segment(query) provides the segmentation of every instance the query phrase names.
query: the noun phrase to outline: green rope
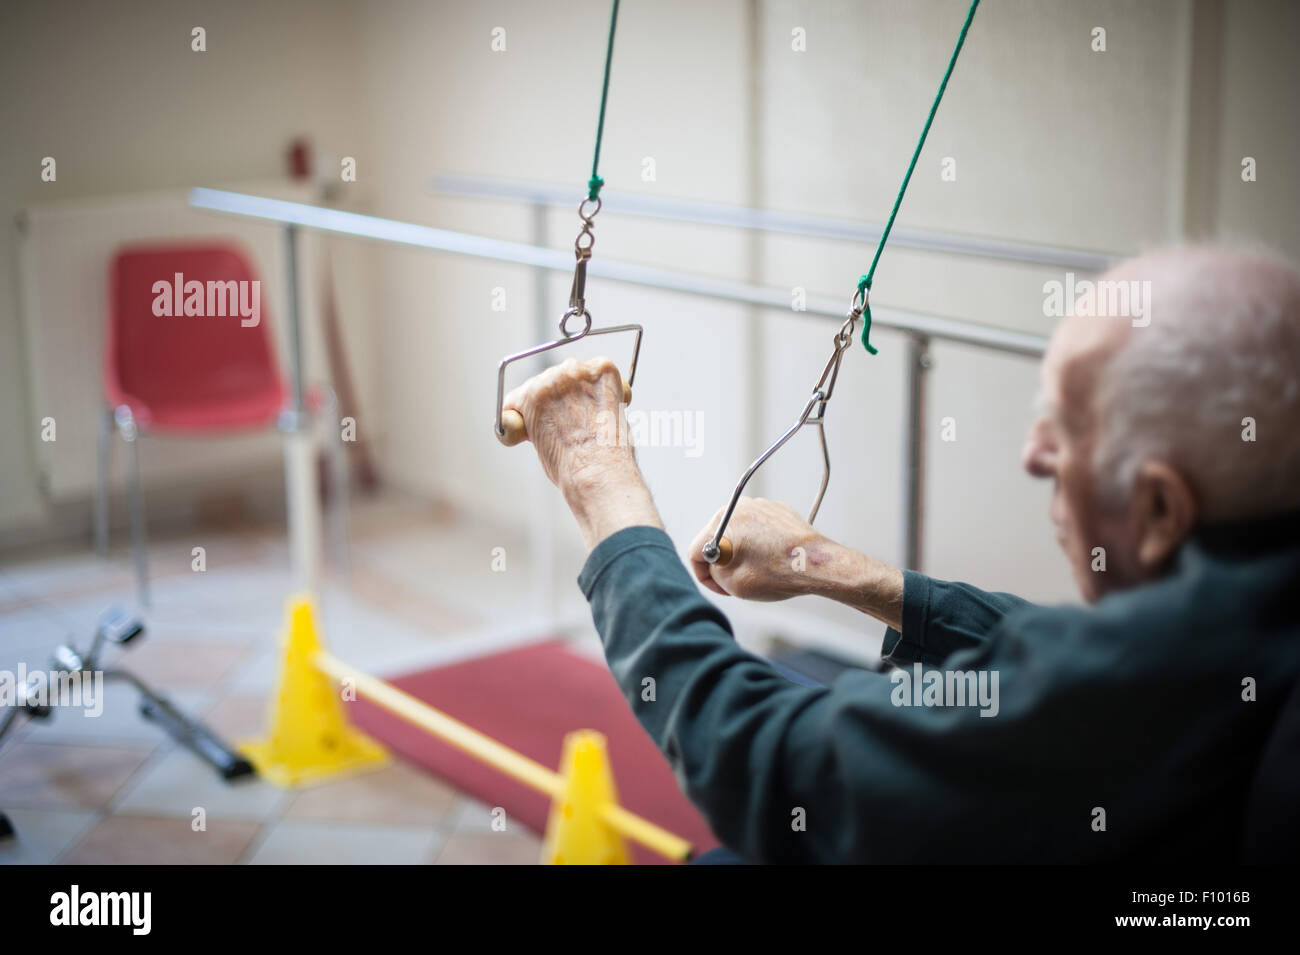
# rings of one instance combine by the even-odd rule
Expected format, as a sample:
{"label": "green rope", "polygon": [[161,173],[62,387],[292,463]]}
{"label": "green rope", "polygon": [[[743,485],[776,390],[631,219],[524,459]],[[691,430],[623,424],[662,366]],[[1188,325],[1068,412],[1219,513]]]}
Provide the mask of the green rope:
{"label": "green rope", "polygon": [[588,182],[588,199],[593,200],[598,198],[600,190],[604,184],[604,180],[598,175],[598,165],[605,117],[617,17],[619,6],[619,0],[613,0],[612,7],[598,123],[591,177]]}
{"label": "green rope", "polygon": [[877,349],[870,344],[868,339],[871,326],[871,314],[868,294],[881,253],[888,239],[907,188],[959,55],[962,48],[980,0],[972,0],[969,10],[917,144],[867,273],[861,276],[857,287],[864,304],[863,316],[865,322],[861,339],[863,345],[870,354],[877,355]]}

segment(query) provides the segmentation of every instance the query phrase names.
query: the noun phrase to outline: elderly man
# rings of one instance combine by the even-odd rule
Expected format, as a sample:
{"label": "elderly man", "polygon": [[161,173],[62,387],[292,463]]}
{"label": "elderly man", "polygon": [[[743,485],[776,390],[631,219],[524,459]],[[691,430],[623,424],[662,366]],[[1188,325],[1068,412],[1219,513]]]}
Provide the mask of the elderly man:
{"label": "elderly man", "polygon": [[[606,359],[554,367],[512,392],[507,403],[521,412],[547,475],[563,491],[591,551],[578,581],[590,602],[611,670],[632,707],[726,847],[755,862],[1231,860],[1239,857],[1261,759],[1300,680],[1300,286],[1300,275],[1271,259],[1208,248],[1181,248],[1130,260],[1106,278],[1150,282],[1150,322],[1074,315],[1059,323],[1043,363],[1040,408],[1024,449],[1025,469],[1055,483],[1050,515],[1088,607],[1048,607],[895,568],[830,540],[783,504],[744,499],[728,527],[735,557],[724,566],[699,559],[713,523],[691,543],[692,580],[665,531],[629,447],[601,438],[602,423],[620,412],[618,370]],[[696,581],[718,594],[764,601],[814,593],[851,606],[888,625],[882,653],[894,672],[849,671],[828,687],[798,685],[735,643],[726,617],[697,590]]]}

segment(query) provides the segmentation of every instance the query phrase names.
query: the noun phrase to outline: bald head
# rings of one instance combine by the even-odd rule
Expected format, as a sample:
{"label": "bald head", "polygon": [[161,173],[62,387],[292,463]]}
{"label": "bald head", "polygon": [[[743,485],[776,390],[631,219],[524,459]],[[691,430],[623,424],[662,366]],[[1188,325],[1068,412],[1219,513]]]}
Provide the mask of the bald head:
{"label": "bald head", "polygon": [[1082,590],[1087,598],[1159,575],[1186,535],[1198,525],[1300,509],[1300,273],[1268,256],[1197,245],[1157,251],[1125,262],[1101,277],[1057,328],[1043,363],[1042,410],[1026,442],[1025,463],[1030,473],[1056,481],[1051,513]]}
{"label": "bald head", "polygon": [[1208,246],[1186,246],[1149,253],[1121,264],[1104,278],[1141,283],[1150,289],[1148,323],[1106,321],[1104,362],[1098,370],[1095,409],[1098,427],[1095,469],[1105,492],[1116,501],[1123,499],[1142,460],[1158,456],[1180,471],[1193,489],[1202,521],[1221,521],[1300,508],[1300,273],[1272,257]]}

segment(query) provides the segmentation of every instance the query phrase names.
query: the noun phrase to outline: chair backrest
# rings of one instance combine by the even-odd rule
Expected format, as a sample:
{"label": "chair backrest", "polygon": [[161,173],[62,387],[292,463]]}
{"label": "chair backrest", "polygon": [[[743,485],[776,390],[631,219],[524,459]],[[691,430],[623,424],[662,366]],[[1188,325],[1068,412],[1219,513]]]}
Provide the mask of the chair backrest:
{"label": "chair backrest", "polygon": [[1300,857],[1300,682],[1283,705],[1271,734],[1262,752],[1248,798],[1244,823],[1241,861],[1248,863],[1279,863],[1294,864]]}
{"label": "chair backrest", "polygon": [[246,254],[233,244],[209,241],[197,243],[132,245],[118,249],[110,265],[108,316],[104,352],[104,384],[107,401],[131,406],[142,423],[169,423],[197,429],[252,423],[252,419],[282,404],[285,392],[273,350],[261,285]]}

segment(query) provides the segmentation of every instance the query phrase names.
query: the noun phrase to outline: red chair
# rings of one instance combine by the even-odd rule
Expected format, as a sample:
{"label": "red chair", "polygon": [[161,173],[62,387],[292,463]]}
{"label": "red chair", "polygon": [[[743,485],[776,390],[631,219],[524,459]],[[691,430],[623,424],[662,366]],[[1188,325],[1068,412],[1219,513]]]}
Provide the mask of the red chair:
{"label": "red chair", "polygon": [[144,520],[136,439],[141,433],[188,435],[223,433],[272,426],[285,406],[287,391],[275,357],[259,280],[245,252],[227,242],[207,241],[198,243],[133,245],[120,248],[111,261],[103,370],[106,410],[100,421],[95,527],[96,548],[105,555],[108,547],[107,473],[110,436],[115,429],[128,446],[128,505],[139,596],[143,606],[149,606]]}

